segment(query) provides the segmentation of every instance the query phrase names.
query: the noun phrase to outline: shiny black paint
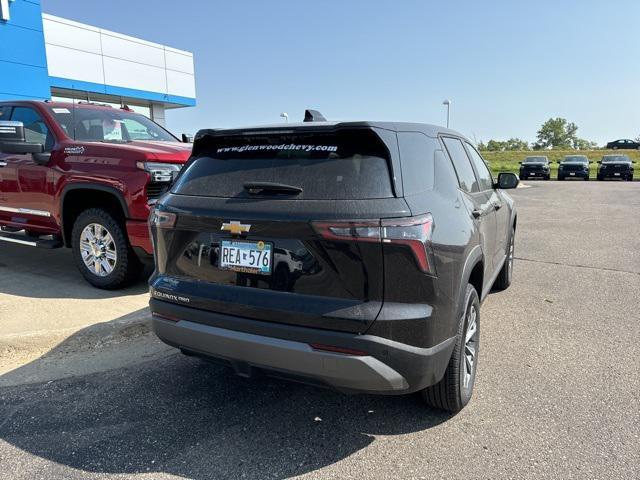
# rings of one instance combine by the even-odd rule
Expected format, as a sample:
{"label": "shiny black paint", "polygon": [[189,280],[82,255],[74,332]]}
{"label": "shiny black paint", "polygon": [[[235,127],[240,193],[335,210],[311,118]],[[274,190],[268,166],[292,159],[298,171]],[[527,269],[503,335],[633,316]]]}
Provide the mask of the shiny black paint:
{"label": "shiny black paint", "polygon": [[[395,198],[360,201],[298,201],[291,199],[202,198],[168,194],[158,203],[158,209],[178,214],[178,222],[173,230],[152,229],[156,255],[156,270],[149,283],[157,302],[162,294],[181,296],[183,301],[162,296],[162,301],[243,318],[289,325],[372,335],[419,347],[432,347],[454,336],[461,311],[460,297],[474,269],[480,269],[479,293],[483,299],[505,258],[510,228],[515,220],[513,200],[498,188],[471,194],[460,190],[455,172],[443,146],[425,160],[425,168],[433,168],[434,181],[431,190],[414,195],[402,196],[402,177],[416,173],[404,170],[397,146],[396,131],[420,131],[436,139],[439,133],[456,136],[455,132],[417,124],[363,124],[361,128],[375,128],[390,149]],[[420,272],[408,247],[381,243],[339,242],[321,239],[311,226],[311,221],[362,220],[416,216],[430,212],[434,220],[432,239],[433,275]],[[220,229],[221,223],[236,220],[253,225],[246,239],[268,241],[284,251],[281,274],[271,279],[254,275],[238,274],[216,268],[216,250],[221,239],[232,237]],[[206,133],[199,132],[193,154],[204,153]],[[334,124],[322,128],[341,128]],[[216,131],[209,135],[225,135]]]}

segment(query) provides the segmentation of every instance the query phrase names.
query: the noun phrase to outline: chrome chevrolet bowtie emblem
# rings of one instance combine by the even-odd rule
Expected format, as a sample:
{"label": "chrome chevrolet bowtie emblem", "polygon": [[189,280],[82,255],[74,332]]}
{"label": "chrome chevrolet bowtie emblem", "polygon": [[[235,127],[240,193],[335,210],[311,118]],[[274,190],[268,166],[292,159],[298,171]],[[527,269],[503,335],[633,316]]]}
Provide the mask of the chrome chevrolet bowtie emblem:
{"label": "chrome chevrolet bowtie emblem", "polygon": [[247,224],[243,224],[238,221],[230,221],[230,222],[222,224],[221,229],[223,231],[227,231],[234,235],[239,235],[244,233],[248,233],[252,225]]}

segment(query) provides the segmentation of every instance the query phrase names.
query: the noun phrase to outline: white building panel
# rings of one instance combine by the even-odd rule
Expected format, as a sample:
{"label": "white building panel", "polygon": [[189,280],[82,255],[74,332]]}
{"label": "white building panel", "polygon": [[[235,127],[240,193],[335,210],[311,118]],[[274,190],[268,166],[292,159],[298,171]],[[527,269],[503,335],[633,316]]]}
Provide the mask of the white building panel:
{"label": "white building panel", "polygon": [[102,59],[101,55],[96,54],[50,44],[46,44],[46,50],[48,65],[48,71],[50,76],[91,82],[100,84],[104,84],[104,79]]}
{"label": "white building panel", "polygon": [[105,56],[104,58],[105,84],[108,85],[162,93],[167,93],[167,84],[166,80],[165,69]]}
{"label": "white building panel", "polygon": [[168,92],[170,95],[174,95],[192,98],[196,97],[194,76],[189,74],[178,72],[171,70],[167,70],[166,73],[168,85]]}
{"label": "white building panel", "polygon": [[153,66],[165,69],[164,48],[161,46],[153,46],[149,44],[131,40],[122,36],[114,36],[112,33],[102,33],[102,51],[103,55],[122,59]]}
{"label": "white building panel", "polygon": [[177,51],[172,49],[167,48],[165,49],[166,61],[166,69],[194,75],[194,70],[193,55]]}
{"label": "white building panel", "polygon": [[195,98],[195,82],[193,58],[192,53],[98,28],[43,13],[44,30],[49,76],[95,83],[101,85],[128,88],[148,92]]}

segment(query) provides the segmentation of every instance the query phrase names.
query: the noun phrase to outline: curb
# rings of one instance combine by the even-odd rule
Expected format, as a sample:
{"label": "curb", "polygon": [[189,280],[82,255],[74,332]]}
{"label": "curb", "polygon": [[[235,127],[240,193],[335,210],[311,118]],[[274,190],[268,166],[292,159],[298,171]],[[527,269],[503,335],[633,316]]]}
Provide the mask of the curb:
{"label": "curb", "polygon": [[147,307],[146,309],[126,315],[115,320],[58,330],[45,330],[25,333],[0,336],[0,358],[7,358],[11,356],[22,355],[31,352],[43,352],[64,344],[60,352],[67,350],[71,351],[90,350],[117,343],[147,334],[152,330],[150,322],[151,316]]}

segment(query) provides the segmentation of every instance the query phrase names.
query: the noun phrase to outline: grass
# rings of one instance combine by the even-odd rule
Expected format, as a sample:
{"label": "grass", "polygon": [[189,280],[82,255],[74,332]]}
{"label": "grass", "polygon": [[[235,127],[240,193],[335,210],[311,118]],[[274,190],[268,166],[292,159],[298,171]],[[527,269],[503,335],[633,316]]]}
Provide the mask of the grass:
{"label": "grass", "polygon": [[[562,160],[566,155],[585,155],[594,163],[590,165],[590,178],[595,178],[597,173],[597,165],[595,162],[601,159],[603,155],[612,154],[621,154],[628,155],[632,161],[636,161],[640,165],[640,151],[636,150],[589,150],[579,151],[571,150],[567,151],[559,150],[551,150],[547,151],[516,151],[494,152],[485,151],[480,153],[489,164],[494,175],[500,172],[510,172],[519,173],[519,162],[523,161],[526,156],[544,155],[548,157],[551,163],[551,179],[557,179],[558,161]],[[640,168],[637,164],[636,169]]]}

